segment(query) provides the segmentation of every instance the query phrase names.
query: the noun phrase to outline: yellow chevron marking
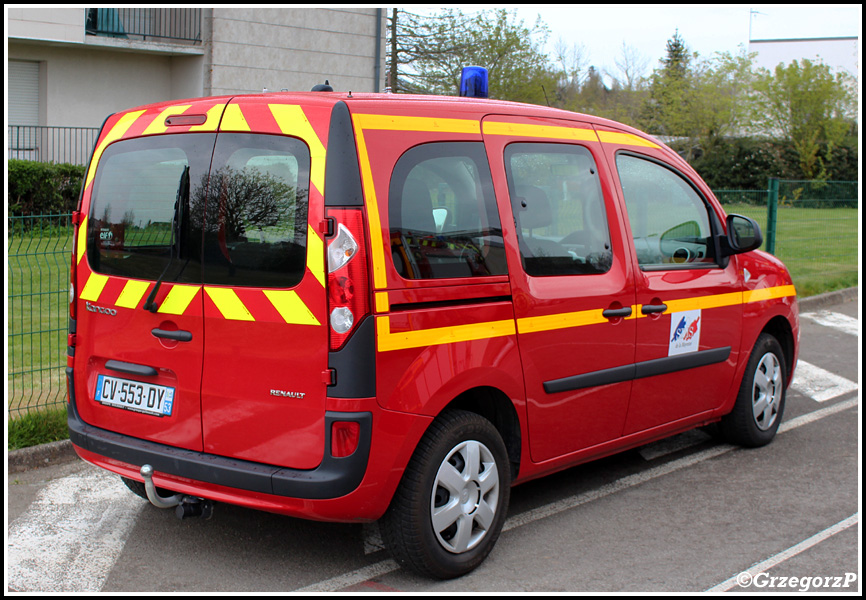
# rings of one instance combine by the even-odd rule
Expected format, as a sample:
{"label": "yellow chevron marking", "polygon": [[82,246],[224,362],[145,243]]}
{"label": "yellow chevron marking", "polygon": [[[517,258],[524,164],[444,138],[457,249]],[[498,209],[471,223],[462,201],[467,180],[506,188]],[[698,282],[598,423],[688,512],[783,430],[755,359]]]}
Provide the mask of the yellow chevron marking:
{"label": "yellow chevron marking", "polygon": [[277,310],[286,322],[290,324],[311,325],[319,326],[321,324],[297,294],[296,292],[289,290],[264,290],[264,294]]}
{"label": "yellow chevron marking", "polygon": [[173,115],[181,114],[190,108],[192,105],[180,105],[169,107],[163,110],[151,123],[144,131],[142,135],[160,134],[167,131],[168,127],[165,123],[166,118]]}
{"label": "yellow chevron marking", "polygon": [[147,290],[150,284],[149,282],[143,281],[129,280],[125,285],[115,304],[120,307],[127,308],[136,308]]}
{"label": "yellow chevron marking", "polygon": [[171,289],[158,308],[157,313],[166,314],[182,315],[198,292],[200,288],[199,286],[181,285],[175,284]]}
{"label": "yellow chevron marking", "polygon": [[120,139],[133,124],[146,110],[141,110],[124,114],[111,129],[103,139],[94,152],[87,175],[85,183],[85,189],[90,185],[95,175],[96,168],[102,153],[107,146],[112,142]]}
{"label": "yellow chevron marking", "polygon": [[227,288],[220,288],[204,287],[205,291],[225,318],[231,320],[256,321],[246,307],[237,295],[234,290]]}
{"label": "yellow chevron marking", "polygon": [[244,116],[240,106],[236,104],[230,104],[226,107],[220,126],[220,131],[242,131],[247,132],[251,130],[249,124]]}
{"label": "yellow chevron marking", "polygon": [[80,295],[81,299],[97,302],[108,280],[108,276],[96,273],[91,273]]}
{"label": "yellow chevron marking", "polygon": [[325,148],[300,106],[296,105],[272,104],[268,106],[283,134],[299,137],[307,143],[311,153],[311,181],[320,193],[324,195]]}
{"label": "yellow chevron marking", "polygon": [[307,248],[307,267],[323,287],[325,286],[324,247],[324,243],[317,233],[312,227],[308,225]]}
{"label": "yellow chevron marking", "polygon": [[224,104],[216,104],[207,111],[206,116],[206,122],[200,125],[190,127],[189,131],[216,131],[220,121],[223,111],[226,105]]}
{"label": "yellow chevron marking", "polygon": [[76,265],[79,264],[86,252],[86,243],[87,235],[88,217],[85,216],[79,225],[78,233]]}

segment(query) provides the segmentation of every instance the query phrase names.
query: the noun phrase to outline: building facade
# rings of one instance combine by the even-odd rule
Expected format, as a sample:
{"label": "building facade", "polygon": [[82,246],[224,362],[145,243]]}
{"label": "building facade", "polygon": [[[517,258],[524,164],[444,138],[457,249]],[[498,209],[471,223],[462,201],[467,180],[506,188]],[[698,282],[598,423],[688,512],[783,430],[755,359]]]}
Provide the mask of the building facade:
{"label": "building facade", "polygon": [[373,92],[384,89],[385,13],[379,8],[7,8],[8,157],[83,163],[89,154],[98,128],[109,114],[134,106],[165,100],[285,90],[307,90],[328,79],[335,90]]}

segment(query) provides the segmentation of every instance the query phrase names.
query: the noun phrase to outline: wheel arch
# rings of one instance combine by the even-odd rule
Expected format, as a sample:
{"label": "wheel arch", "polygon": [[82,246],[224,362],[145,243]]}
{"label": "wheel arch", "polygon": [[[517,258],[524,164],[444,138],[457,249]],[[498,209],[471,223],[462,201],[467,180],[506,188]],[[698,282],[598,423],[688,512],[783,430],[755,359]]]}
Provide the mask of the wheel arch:
{"label": "wheel arch", "polygon": [[783,351],[785,362],[786,379],[789,385],[791,381],[794,368],[795,348],[795,343],[793,330],[789,322],[785,317],[779,315],[772,318],[762,329],[761,333],[766,333],[777,339]]}
{"label": "wheel arch", "polygon": [[522,442],[523,438],[519,416],[513,402],[504,392],[496,388],[488,386],[482,386],[467,390],[454,398],[442,411],[457,409],[475,413],[490,421],[500,434],[505,445],[511,467],[512,481],[516,479],[519,472],[522,453]]}

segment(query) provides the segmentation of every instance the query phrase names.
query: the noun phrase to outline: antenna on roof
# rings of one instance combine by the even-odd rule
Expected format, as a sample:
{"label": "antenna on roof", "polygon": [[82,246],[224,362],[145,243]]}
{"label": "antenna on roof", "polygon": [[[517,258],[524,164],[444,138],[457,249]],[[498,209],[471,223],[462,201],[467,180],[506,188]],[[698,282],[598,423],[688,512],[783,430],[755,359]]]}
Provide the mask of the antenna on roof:
{"label": "antenna on roof", "polygon": [[317,92],[333,92],[334,90],[332,86],[330,86],[329,81],[326,79],[324,84],[318,84],[313,87],[310,91]]}

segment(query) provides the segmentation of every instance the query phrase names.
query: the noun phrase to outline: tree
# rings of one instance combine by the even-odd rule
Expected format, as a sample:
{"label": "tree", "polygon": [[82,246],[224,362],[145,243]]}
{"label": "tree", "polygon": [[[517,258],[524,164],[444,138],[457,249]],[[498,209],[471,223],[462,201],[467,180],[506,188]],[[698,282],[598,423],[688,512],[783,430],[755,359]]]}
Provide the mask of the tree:
{"label": "tree", "polygon": [[[827,164],[836,148],[844,142],[854,126],[856,110],[853,79],[844,73],[833,74],[827,65],[805,59],[801,62],[794,60],[787,66],[780,64],[772,73],[765,69],[759,70],[754,86],[757,109],[753,114],[753,126],[759,132],[773,137],[790,140],[799,158],[800,167],[805,178],[827,178]],[[823,157],[820,151],[823,145]]]}
{"label": "tree", "polygon": [[650,92],[648,100],[644,107],[642,122],[643,127],[650,133],[667,136],[691,136],[690,112],[694,101],[692,93],[693,87],[693,74],[692,62],[697,56],[690,53],[683,39],[676,30],[674,35],[666,44],[666,56],[660,60],[660,67],[654,71],[650,79]]}
{"label": "tree", "polygon": [[392,91],[420,92],[456,95],[459,91],[460,75],[464,66],[475,65],[487,67],[489,75],[489,96],[495,98],[541,104],[547,103],[545,91],[554,93],[557,82],[557,73],[541,49],[548,35],[547,27],[538,19],[532,28],[525,26],[522,20],[516,21],[516,15],[503,9],[483,11],[474,15],[465,15],[458,9],[445,9],[435,15],[428,17],[397,10],[391,14],[391,63],[390,67]]}

